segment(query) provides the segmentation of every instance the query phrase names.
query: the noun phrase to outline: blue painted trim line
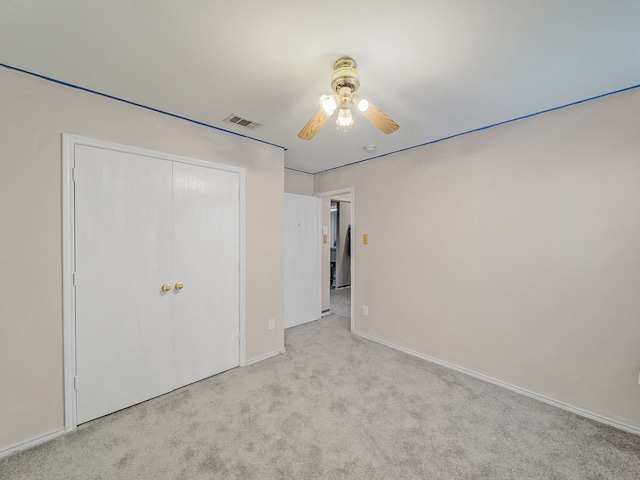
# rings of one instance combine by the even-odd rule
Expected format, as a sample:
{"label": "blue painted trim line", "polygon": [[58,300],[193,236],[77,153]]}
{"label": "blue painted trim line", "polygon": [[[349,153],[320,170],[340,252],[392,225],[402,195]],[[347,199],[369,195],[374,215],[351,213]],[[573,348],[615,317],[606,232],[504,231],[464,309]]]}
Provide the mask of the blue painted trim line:
{"label": "blue painted trim line", "polygon": [[301,173],[313,175],[313,173],[308,172],[296,169],[289,167],[284,167],[285,170],[289,170]]}
{"label": "blue painted trim line", "polygon": [[103,93],[68,83],[49,77],[32,72],[8,65],[0,63],[2,67],[30,75],[55,83],[104,97],[138,107],[192,123],[252,140],[282,149],[286,151],[285,147],[272,143],[215,126],[175,114],[116,97]]}
{"label": "blue painted trim line", "polygon": [[435,140],[387,153],[354,162],[314,173],[315,175],[358,164],[379,158],[417,148],[424,146],[433,144],[460,136],[484,130],[505,124],[532,117],[542,114],[587,102],[611,95],[634,89],[639,88],[640,84],[629,87],[592,97],[567,104],[551,108],[534,113],[482,127],[445,137]]}
{"label": "blue painted trim line", "polygon": [[[347,164],[321,171],[313,173],[286,167],[284,168],[302,173],[315,175],[350,166],[420,147],[433,144],[464,135],[480,131],[557,110],[587,102],[611,95],[634,89],[639,88],[640,84],[632,86],[563,105],[547,109],[530,114],[452,135],[431,141],[368,158]],[[101,96],[175,118],[255,141],[282,149],[288,151],[286,147],[211,125],[198,121],[133,102],[89,89],[71,84],[49,77],[15,67],[6,64],[0,63],[2,67],[37,77],[58,84]]]}

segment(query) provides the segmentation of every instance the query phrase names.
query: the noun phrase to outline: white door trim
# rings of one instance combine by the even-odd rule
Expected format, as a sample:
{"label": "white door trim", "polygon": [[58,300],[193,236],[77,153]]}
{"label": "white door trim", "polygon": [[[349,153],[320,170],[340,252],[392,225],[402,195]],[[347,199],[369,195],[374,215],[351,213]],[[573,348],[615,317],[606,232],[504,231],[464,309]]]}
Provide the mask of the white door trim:
{"label": "white door trim", "polygon": [[213,162],[199,160],[186,157],[74,135],[62,133],[62,216],[63,320],[64,424],[65,431],[71,431],[77,427],[76,410],[76,397],[74,393],[74,381],[76,370],[75,333],[75,292],[74,283],[75,261],[75,232],[74,228],[75,208],[75,201],[73,183],[73,170],[75,158],[75,145],[82,145],[195,165],[238,173],[240,181],[240,230],[239,234],[240,242],[239,267],[240,271],[239,300],[240,298],[239,365],[243,367],[246,363],[245,336],[245,293],[246,279],[245,256],[245,169]]}
{"label": "white door trim", "polygon": [[[350,194],[351,198],[351,221],[352,229],[351,246],[352,244],[350,259],[351,291],[350,289],[351,316],[350,314],[351,321],[350,328],[353,333],[355,330],[355,301],[354,303],[356,285],[355,264],[356,250],[353,246],[356,240],[355,235],[357,225],[355,213],[355,187],[349,187],[347,188],[314,194],[317,198],[322,198]],[[322,249],[322,243],[320,247]]]}

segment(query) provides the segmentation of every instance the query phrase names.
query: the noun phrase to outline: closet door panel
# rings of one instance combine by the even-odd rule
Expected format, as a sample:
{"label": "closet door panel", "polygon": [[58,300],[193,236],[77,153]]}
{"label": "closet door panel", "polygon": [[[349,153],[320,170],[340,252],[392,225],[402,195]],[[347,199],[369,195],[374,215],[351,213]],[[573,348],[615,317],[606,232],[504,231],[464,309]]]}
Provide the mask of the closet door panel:
{"label": "closet door panel", "polygon": [[174,166],[174,197],[173,201],[174,235],[174,281],[184,284],[181,290],[173,290],[175,386],[191,383],[239,365],[239,268],[240,226],[239,195],[240,181],[238,173],[176,162]]}
{"label": "closet door panel", "polygon": [[76,146],[75,156],[76,312],[77,409],[77,422],[81,423],[164,393],[172,389],[172,339],[171,292],[161,292],[162,284],[172,282],[172,163],[159,159],[85,146]]}

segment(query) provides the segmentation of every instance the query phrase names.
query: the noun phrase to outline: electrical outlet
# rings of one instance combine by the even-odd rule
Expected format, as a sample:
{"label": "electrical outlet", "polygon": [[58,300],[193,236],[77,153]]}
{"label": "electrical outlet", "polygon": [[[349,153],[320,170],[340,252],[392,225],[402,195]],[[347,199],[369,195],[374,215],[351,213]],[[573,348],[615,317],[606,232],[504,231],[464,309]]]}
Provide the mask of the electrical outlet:
{"label": "electrical outlet", "polygon": [[363,305],[362,310],[362,314],[366,316],[368,316],[368,307],[367,305]]}
{"label": "electrical outlet", "polygon": [[275,320],[273,319],[269,319],[268,324],[269,331],[270,330],[274,330],[275,328]]}

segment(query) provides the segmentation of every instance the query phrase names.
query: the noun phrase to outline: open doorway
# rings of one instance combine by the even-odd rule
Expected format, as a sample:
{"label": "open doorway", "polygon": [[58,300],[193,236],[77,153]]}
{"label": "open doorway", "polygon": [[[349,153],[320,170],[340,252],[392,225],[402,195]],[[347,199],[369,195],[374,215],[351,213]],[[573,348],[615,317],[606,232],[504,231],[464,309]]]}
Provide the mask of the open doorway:
{"label": "open doorway", "polygon": [[338,197],[331,197],[330,206],[330,260],[329,264],[330,272],[330,312],[339,315],[349,317],[351,313],[351,209],[351,194],[345,194]]}
{"label": "open doorway", "polygon": [[353,188],[343,190],[323,193],[316,195],[321,198],[323,239],[322,250],[322,305],[323,315],[332,314],[348,317],[352,317],[352,300],[354,296],[354,246],[351,241],[354,228],[354,201]]}

